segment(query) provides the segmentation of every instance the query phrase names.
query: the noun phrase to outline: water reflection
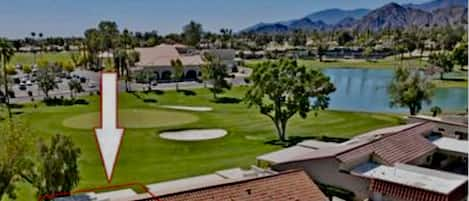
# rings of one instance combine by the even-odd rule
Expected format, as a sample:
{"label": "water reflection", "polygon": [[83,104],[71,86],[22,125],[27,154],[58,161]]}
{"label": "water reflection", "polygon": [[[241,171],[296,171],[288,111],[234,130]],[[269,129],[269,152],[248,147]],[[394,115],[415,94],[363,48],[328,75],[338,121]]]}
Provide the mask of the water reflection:
{"label": "water reflection", "polygon": [[[393,71],[389,69],[367,69],[336,68],[332,69],[327,69],[324,71],[331,79],[337,89],[331,96],[329,108],[335,109],[361,111],[380,112],[408,112],[408,109],[404,108],[391,108],[389,104],[389,96],[387,91],[387,87],[392,78]],[[467,88],[436,88],[434,96],[430,105],[424,105],[423,110],[428,111],[430,107],[437,105],[443,109],[443,111],[465,111],[467,107]]]}

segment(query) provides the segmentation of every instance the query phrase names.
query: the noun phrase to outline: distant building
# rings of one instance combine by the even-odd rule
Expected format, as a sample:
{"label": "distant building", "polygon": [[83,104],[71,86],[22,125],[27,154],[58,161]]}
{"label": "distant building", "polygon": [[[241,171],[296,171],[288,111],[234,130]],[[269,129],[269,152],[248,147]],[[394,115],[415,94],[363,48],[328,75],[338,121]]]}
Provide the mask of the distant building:
{"label": "distant building", "polygon": [[184,66],[184,80],[197,80],[201,74],[201,67],[204,63],[202,57],[202,53],[206,52],[210,53],[218,57],[222,62],[232,69],[236,64],[234,60],[235,52],[234,50],[224,49],[205,50],[201,53],[198,52],[183,45],[175,44],[177,45],[162,44],[157,46],[148,48],[136,48],[136,50],[140,55],[140,60],[133,69],[135,71],[140,71],[144,70],[153,72],[159,81],[171,81],[174,70],[171,65],[171,60],[180,59]]}
{"label": "distant building", "polygon": [[178,51],[177,46],[165,44],[162,44],[157,46],[148,48],[136,48],[136,50],[140,55],[140,61],[136,64],[136,68],[132,69],[137,71],[142,70],[154,72],[158,80],[163,81],[171,81],[174,70],[171,65],[171,60],[180,59],[184,66],[184,79],[191,80],[197,79],[200,73],[200,67],[203,63],[201,56],[197,54],[195,55],[190,55],[182,54]]}
{"label": "distant building", "polygon": [[353,191],[356,199],[361,200],[370,198],[374,201],[386,201],[390,200],[407,201],[461,201],[467,198],[467,167],[468,141],[445,137],[434,130],[438,126],[433,122],[426,121],[417,123],[381,129],[362,134],[342,143],[328,143],[311,140],[305,141],[295,146],[257,157],[260,165],[266,165],[277,171],[302,168],[317,182],[329,185],[341,190]]}

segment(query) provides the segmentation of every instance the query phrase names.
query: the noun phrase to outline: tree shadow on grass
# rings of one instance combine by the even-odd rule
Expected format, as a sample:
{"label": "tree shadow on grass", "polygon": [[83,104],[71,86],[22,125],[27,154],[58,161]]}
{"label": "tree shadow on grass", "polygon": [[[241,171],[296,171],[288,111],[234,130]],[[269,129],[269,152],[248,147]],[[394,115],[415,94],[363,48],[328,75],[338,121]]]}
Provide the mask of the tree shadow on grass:
{"label": "tree shadow on grass", "polygon": [[21,104],[11,103],[10,102],[10,107],[13,109],[20,109],[24,107],[25,106]]}
{"label": "tree shadow on grass", "polygon": [[318,138],[314,136],[305,137],[303,136],[292,136],[287,139],[288,140],[282,141],[278,139],[272,140],[270,140],[264,143],[265,144],[273,145],[277,146],[288,147],[294,146],[299,143],[305,140],[310,140]]}
{"label": "tree shadow on grass", "polygon": [[180,89],[178,92],[180,92],[184,94],[186,96],[196,96],[197,94],[197,93],[191,90]]}
{"label": "tree shadow on grass", "polygon": [[157,99],[151,98],[147,98],[143,99],[143,102],[146,103],[157,103],[158,102]]}
{"label": "tree shadow on grass", "polygon": [[165,92],[162,90],[153,90],[149,91],[146,91],[143,93],[148,94],[163,95]]}
{"label": "tree shadow on grass", "polygon": [[346,141],[350,139],[346,138],[333,137],[323,136],[319,137],[315,136],[290,136],[286,141],[282,141],[278,139],[268,141],[263,144],[266,144],[285,147],[285,148],[294,146],[306,140],[317,140],[325,142],[341,143]]}
{"label": "tree shadow on grass", "polygon": [[89,103],[87,100],[83,99],[71,99],[57,98],[56,97],[52,98],[44,99],[43,102],[48,106],[64,106],[81,105],[88,105]]}
{"label": "tree shadow on grass", "polygon": [[232,97],[221,97],[219,98],[215,99],[217,100],[212,100],[212,102],[220,104],[236,104],[241,102],[243,100],[238,98]]}

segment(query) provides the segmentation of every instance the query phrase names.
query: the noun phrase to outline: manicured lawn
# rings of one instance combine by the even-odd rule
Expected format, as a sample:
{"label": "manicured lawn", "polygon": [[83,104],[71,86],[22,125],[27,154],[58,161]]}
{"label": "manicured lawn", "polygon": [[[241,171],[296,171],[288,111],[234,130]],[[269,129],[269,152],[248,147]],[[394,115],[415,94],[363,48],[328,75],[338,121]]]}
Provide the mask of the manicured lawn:
{"label": "manicured lawn", "polygon": [[[71,58],[70,52],[44,52],[40,53],[36,53],[36,61],[39,61],[40,59],[44,59],[52,63],[55,62],[60,62],[70,60]],[[33,64],[34,60],[34,54],[32,53],[15,53],[10,62],[12,65],[21,64],[25,64],[29,65]]]}
{"label": "manicured lawn", "polygon": [[[425,60],[420,61],[420,59],[404,59],[403,61],[397,60],[393,57],[388,57],[388,58],[376,60],[377,61],[369,61],[362,59],[348,59],[326,60],[322,62],[318,60],[310,60],[300,59],[298,60],[299,64],[304,65],[308,67],[320,69],[325,68],[348,68],[346,67],[355,68],[392,68],[398,65],[404,64],[405,65],[418,67],[420,66],[424,66],[427,64]],[[259,59],[261,60],[247,60],[246,62],[247,66],[253,67],[257,64],[265,60]]]}
{"label": "manicured lawn", "polygon": [[[225,103],[215,103],[210,100],[212,96],[207,89],[198,89],[195,96],[189,96],[173,91],[166,92],[162,95],[140,93],[136,95],[124,93],[120,94],[119,101],[121,113],[121,123],[135,128],[126,128],[120,158],[117,164],[112,184],[119,184],[131,182],[151,183],[178,178],[210,173],[217,170],[236,167],[248,167],[256,163],[256,156],[283,148],[265,143],[275,138],[274,128],[269,119],[259,114],[255,108],[248,109],[244,103],[231,104]],[[72,136],[75,142],[81,149],[82,153],[79,163],[81,180],[78,188],[89,188],[107,184],[101,162],[99,158],[92,128],[96,121],[99,108],[99,96],[86,97],[90,105],[82,105],[58,107],[46,107],[40,103],[36,109],[30,105],[22,109],[24,113],[19,116],[25,120],[37,137],[47,138],[53,134],[60,133]],[[318,113],[317,118],[313,113],[305,120],[297,117],[291,120],[288,129],[289,136],[317,137],[324,136],[346,138],[374,129],[395,125],[400,122],[400,118],[394,115],[366,113],[333,111],[323,111]],[[158,133],[165,130],[180,129],[187,128],[224,128],[230,133],[223,138],[214,140],[199,142],[178,142],[159,139]],[[202,112],[178,111],[159,108],[159,104],[164,105],[204,106],[213,107],[212,112]],[[246,88],[236,87],[223,96],[234,98],[241,98]],[[22,184],[20,200],[30,200],[32,192],[30,186]],[[156,99],[158,103],[144,103],[144,99]],[[158,121],[164,121],[173,125],[165,126]]]}
{"label": "manicured lawn", "polygon": [[[119,125],[125,128],[153,128],[165,126],[174,126],[181,125],[194,122],[198,120],[198,116],[187,113],[174,111],[170,111],[141,109],[126,109],[119,111]],[[96,128],[99,124],[99,112],[91,112],[87,113],[78,115],[68,118],[63,121],[63,126],[70,128],[83,129],[91,129]]]}

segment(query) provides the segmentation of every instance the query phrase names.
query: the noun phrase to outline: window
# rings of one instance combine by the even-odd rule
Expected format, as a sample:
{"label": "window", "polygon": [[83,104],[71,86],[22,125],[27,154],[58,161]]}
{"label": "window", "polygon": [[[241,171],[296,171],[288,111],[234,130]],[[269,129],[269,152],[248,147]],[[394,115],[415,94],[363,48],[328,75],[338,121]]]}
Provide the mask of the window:
{"label": "window", "polygon": [[458,139],[462,140],[466,140],[467,138],[467,133],[466,133],[459,131],[455,131],[455,135],[459,138]]}

